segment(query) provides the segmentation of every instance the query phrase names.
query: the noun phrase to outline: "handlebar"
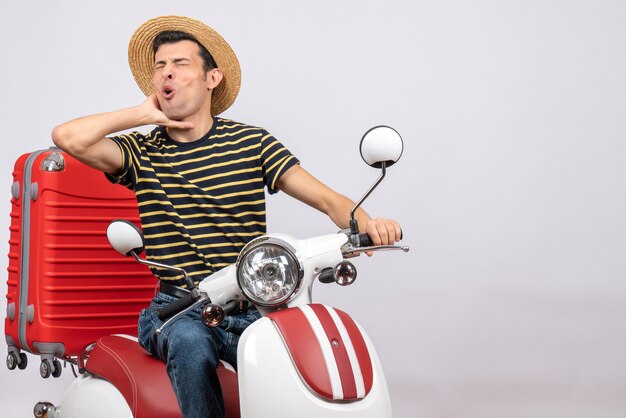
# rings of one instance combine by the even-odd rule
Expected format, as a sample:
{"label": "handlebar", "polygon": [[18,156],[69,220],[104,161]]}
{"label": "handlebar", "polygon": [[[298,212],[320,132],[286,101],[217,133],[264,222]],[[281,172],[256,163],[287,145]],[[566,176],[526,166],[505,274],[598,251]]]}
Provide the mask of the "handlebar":
{"label": "handlebar", "polygon": [[370,236],[366,233],[361,233],[363,234],[359,234],[359,242],[361,247],[368,247],[373,245],[373,242]]}
{"label": "handlebar", "polygon": [[164,321],[168,318],[182,311],[192,305],[196,300],[190,292],[189,294],[182,297],[168,304],[162,308],[157,311],[157,315],[160,320]]}
{"label": "handlebar", "polygon": [[[369,247],[374,245],[370,236],[366,233],[361,233],[363,234],[359,234],[359,238],[360,246],[363,247]],[[403,233],[401,230],[401,234],[400,239],[404,238],[403,237]]]}

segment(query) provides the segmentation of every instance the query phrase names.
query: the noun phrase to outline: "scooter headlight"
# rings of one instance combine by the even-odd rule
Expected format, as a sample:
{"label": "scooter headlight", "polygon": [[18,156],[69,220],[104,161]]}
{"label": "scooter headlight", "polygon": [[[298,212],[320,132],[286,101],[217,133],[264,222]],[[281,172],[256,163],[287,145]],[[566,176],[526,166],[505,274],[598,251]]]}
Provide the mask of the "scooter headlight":
{"label": "scooter headlight", "polygon": [[288,301],[298,289],[303,275],[303,269],[294,249],[286,242],[277,238],[263,237],[250,242],[244,248],[237,259],[237,276],[239,285],[245,296],[255,304],[266,307],[278,306]]}

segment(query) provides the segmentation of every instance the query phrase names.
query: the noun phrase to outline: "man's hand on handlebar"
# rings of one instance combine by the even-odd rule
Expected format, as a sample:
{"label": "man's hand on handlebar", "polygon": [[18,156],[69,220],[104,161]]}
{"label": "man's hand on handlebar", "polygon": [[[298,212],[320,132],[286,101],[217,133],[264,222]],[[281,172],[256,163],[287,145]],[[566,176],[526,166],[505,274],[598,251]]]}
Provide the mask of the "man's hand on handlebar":
{"label": "man's hand on handlebar", "polygon": [[[367,221],[366,226],[360,231],[367,233],[371,238],[373,245],[392,245],[402,238],[402,231],[399,223],[391,219],[375,218]],[[369,251],[365,253],[370,257],[374,252]]]}

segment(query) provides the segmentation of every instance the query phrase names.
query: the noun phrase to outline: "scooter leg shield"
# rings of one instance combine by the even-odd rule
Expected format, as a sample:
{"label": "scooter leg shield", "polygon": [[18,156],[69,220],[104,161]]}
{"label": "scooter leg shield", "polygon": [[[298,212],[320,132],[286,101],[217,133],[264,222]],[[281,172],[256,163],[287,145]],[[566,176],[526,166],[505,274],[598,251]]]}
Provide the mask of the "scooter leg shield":
{"label": "scooter leg shield", "polygon": [[[344,330],[329,330],[325,320],[326,312],[334,316],[344,313],[322,305],[307,305],[303,307],[281,310],[257,321],[245,331],[239,343],[238,355],[241,414],[242,418],[299,417],[305,418],[334,417],[384,418],[391,417],[391,408],[387,386],[379,359],[369,338],[355,322],[351,333],[358,332],[371,363],[371,369],[362,371],[366,384],[345,380],[343,369],[350,369],[350,362],[356,370],[354,349],[349,355],[342,355],[341,348],[348,340]],[[354,391],[358,391],[360,396],[351,397]],[[321,325],[315,318],[321,316]]]}

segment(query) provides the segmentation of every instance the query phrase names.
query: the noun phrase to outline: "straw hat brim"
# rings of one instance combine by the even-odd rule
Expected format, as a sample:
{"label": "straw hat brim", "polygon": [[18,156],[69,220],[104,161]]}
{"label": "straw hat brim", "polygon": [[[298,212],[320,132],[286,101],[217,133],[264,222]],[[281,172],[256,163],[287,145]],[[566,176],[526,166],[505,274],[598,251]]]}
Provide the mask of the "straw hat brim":
{"label": "straw hat brim", "polygon": [[169,15],[171,16],[161,16],[147,21],[136,30],[129,43],[128,54],[129,64],[133,75],[142,92],[147,96],[153,94],[153,87],[154,57],[152,47],[155,36],[164,31],[182,31],[191,35],[209,51],[224,76],[222,81],[213,91],[211,101],[211,109],[212,115],[221,114],[231,106],[237,97],[241,83],[241,72],[238,59],[229,44],[224,40],[220,34],[202,22],[186,17]]}

